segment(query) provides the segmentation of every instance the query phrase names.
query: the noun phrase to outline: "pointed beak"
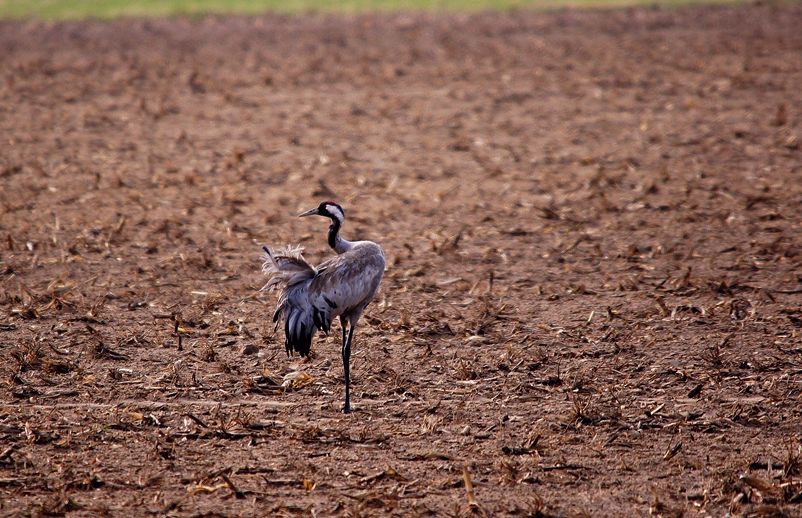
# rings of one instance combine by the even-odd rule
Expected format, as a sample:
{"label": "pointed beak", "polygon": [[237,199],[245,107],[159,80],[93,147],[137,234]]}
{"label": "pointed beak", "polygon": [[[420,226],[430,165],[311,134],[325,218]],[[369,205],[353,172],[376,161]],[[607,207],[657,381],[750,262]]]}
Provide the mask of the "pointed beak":
{"label": "pointed beak", "polygon": [[319,213],[318,209],[317,207],[308,210],[298,215],[298,217],[305,217],[313,215],[318,215]]}

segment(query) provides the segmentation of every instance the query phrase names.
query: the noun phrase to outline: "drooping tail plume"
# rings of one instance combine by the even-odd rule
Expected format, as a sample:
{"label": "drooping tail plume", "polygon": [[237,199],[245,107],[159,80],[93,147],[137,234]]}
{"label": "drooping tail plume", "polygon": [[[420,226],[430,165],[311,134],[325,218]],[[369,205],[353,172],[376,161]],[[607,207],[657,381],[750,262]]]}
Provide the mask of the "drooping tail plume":
{"label": "drooping tail plume", "polygon": [[297,352],[302,356],[306,356],[309,352],[311,345],[311,341],[316,329],[312,310],[308,300],[308,287],[318,271],[303,259],[301,247],[288,247],[275,253],[271,252],[265,245],[263,249],[266,254],[262,270],[268,277],[268,281],[262,290],[281,289],[277,310],[274,314],[273,319],[277,326],[280,318],[284,315],[285,346],[287,353]]}

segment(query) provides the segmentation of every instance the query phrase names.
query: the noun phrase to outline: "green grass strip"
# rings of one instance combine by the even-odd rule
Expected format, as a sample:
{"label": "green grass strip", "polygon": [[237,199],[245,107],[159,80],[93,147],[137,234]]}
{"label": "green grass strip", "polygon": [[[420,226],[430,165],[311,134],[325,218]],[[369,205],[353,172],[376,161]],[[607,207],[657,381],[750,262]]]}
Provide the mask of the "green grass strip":
{"label": "green grass strip", "polygon": [[612,7],[642,5],[676,6],[697,3],[732,3],[738,0],[707,0],[701,2],[697,0],[346,0],[342,1],[326,0],[0,0],[0,18],[13,19],[35,18],[53,20],[96,18],[105,19],[123,17],[154,17],[180,15],[194,15],[211,13],[254,14],[270,11],[284,13],[300,13],[314,11],[348,13],[413,10],[446,11],[506,10],[516,8],[539,9],[550,9],[562,7]]}

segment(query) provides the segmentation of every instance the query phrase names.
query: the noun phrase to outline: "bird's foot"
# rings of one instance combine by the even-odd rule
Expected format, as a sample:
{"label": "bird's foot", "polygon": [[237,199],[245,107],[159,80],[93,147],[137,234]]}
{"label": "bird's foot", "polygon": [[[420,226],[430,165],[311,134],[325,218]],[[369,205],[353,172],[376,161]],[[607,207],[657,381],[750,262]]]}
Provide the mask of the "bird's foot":
{"label": "bird's foot", "polygon": [[342,413],[347,414],[351,413],[352,411],[350,404],[345,404],[342,409]]}

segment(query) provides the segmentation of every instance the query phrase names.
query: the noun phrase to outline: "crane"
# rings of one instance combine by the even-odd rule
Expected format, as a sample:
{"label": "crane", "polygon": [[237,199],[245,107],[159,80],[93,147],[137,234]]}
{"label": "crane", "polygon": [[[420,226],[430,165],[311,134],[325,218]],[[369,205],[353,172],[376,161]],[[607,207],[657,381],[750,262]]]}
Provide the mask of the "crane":
{"label": "crane", "polygon": [[328,231],[328,244],[338,255],[314,267],[303,258],[301,248],[289,246],[274,253],[267,246],[263,246],[266,255],[262,270],[269,277],[264,289],[280,288],[278,306],[273,316],[277,328],[283,315],[284,323],[285,345],[288,356],[296,351],[302,358],[309,354],[312,339],[316,331],[330,332],[333,319],[339,317],[342,330],[342,357],[344,372],[345,396],[343,412],[350,413],[350,357],[353,335],[359,319],[367,306],[377,294],[385,267],[384,252],[378,244],[370,241],[349,241],[340,236],[339,231],[345,220],[345,210],[335,202],[325,201],[317,207],[301,213],[299,217],[316,215],[328,218],[332,221]]}

